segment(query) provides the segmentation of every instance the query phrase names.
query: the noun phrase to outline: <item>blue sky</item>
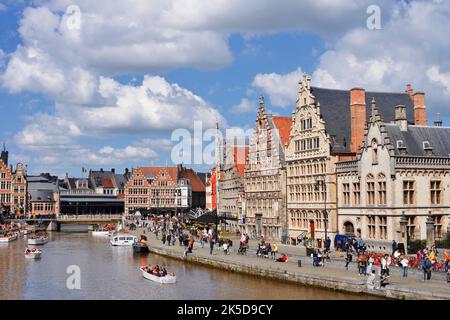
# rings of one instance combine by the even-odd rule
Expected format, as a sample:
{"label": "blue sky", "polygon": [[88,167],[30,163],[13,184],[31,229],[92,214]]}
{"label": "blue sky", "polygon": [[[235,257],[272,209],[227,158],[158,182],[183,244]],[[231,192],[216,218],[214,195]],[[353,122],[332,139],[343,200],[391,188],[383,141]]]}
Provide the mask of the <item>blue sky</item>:
{"label": "blue sky", "polygon": [[[369,30],[366,25],[367,9],[374,1],[288,1],[251,0],[246,2],[214,0],[209,7],[196,0],[186,3],[179,0],[163,1],[133,1],[111,5],[108,1],[67,0],[11,1],[0,0],[0,109],[1,115],[0,140],[6,142],[13,162],[27,163],[30,173],[49,172],[56,174],[80,175],[81,167],[121,169],[141,165],[172,164],[170,153],[172,149],[171,134],[176,129],[192,130],[193,121],[202,121],[204,128],[212,128],[218,118],[224,127],[240,127],[246,129],[253,127],[260,93],[266,97],[266,108],[275,114],[290,115],[294,107],[298,81],[304,72],[312,75],[313,85],[332,88],[349,89],[356,86],[370,90],[403,91],[407,83],[426,93],[429,121],[439,112],[449,124],[450,71],[447,16],[450,9],[448,1],[375,1],[381,10],[382,30]],[[70,29],[67,21],[78,21],[77,12],[66,10],[74,3],[79,10],[80,28]],[[191,166],[201,171],[210,167],[204,163]]]}

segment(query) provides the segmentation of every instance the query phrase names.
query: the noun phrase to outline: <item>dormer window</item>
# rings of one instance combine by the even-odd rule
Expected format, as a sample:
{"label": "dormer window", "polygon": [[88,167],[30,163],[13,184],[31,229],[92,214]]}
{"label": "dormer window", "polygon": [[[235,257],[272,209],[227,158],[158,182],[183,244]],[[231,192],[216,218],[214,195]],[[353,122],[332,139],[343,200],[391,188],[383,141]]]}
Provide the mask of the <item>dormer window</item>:
{"label": "dormer window", "polygon": [[403,141],[404,140],[398,140],[396,141],[397,145],[397,148],[400,154],[402,155],[406,155],[407,153],[407,148]]}
{"label": "dormer window", "polygon": [[423,150],[425,151],[426,155],[432,155],[433,153],[433,149],[429,141],[424,141],[423,144]]}

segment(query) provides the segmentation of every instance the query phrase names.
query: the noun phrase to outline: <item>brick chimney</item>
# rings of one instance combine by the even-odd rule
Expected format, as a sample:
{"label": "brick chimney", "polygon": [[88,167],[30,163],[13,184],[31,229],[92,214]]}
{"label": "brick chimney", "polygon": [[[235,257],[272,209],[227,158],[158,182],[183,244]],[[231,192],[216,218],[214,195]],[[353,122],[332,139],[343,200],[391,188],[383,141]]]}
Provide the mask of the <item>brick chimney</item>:
{"label": "brick chimney", "polygon": [[359,151],[360,146],[364,138],[365,125],[366,121],[366,111],[365,90],[361,88],[354,88],[350,90],[350,104],[351,126],[351,152],[355,153]]}
{"label": "brick chimney", "polygon": [[425,104],[425,94],[421,92],[417,92],[413,94],[414,115],[415,126],[416,125],[428,126],[427,125],[426,107]]}

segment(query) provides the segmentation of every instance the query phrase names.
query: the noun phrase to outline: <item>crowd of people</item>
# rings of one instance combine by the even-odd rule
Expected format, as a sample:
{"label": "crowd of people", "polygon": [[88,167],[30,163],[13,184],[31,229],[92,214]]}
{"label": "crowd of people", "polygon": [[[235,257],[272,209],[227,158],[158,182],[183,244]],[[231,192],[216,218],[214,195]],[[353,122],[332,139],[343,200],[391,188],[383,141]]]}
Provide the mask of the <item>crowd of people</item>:
{"label": "crowd of people", "polygon": [[[338,241],[336,249],[340,258],[345,254],[345,266],[347,270],[355,255],[356,259],[357,271],[360,276],[377,275],[382,286],[389,285],[390,269],[393,265],[401,268],[402,277],[407,278],[410,267],[416,267],[423,272],[423,281],[431,280],[431,272],[443,269],[447,275],[447,281],[450,281],[450,274],[449,270],[450,256],[449,252],[444,252],[443,260],[438,259],[439,253],[434,245],[418,251],[415,258],[405,255],[403,249],[393,240],[392,245],[392,254],[371,253],[367,251],[367,247],[363,239],[349,238],[343,243]],[[223,249],[223,254],[228,255],[233,247],[233,240],[224,237],[214,226],[202,226],[190,225],[177,216],[165,215],[161,217],[154,217],[144,220],[143,225],[147,230],[156,234],[157,239],[161,239],[163,245],[174,246],[177,240],[180,246],[184,246],[184,256],[186,257],[193,252],[194,245],[197,241],[202,248],[208,245],[210,256],[217,250]],[[278,262],[285,262],[289,259],[285,253],[278,256],[278,245],[274,243],[269,243],[261,236],[256,248],[256,257],[269,258]],[[312,250],[311,256],[313,267],[325,266],[325,262],[330,260],[331,241],[328,236],[324,242],[323,252],[320,248]],[[243,232],[240,236],[237,254],[246,254],[249,248],[249,235]]]}

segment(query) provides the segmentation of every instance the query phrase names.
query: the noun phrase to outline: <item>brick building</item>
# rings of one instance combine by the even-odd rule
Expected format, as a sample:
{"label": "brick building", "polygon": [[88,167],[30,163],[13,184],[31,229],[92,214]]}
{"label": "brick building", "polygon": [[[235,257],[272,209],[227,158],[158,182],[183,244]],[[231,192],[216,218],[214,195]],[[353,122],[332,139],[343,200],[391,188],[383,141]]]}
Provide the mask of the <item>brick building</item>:
{"label": "brick building", "polygon": [[14,170],[13,166],[8,164],[8,152],[4,145],[0,158],[0,213],[7,213],[19,217],[24,216],[27,211],[27,189],[26,174],[27,170],[25,165],[18,163]]}
{"label": "brick building", "polygon": [[205,186],[201,180],[192,169],[185,168],[181,165],[176,166],[164,167],[151,166],[153,167],[140,167],[132,169],[130,178],[125,185],[125,214],[128,215],[137,211],[151,212],[166,211],[185,210],[194,207],[205,207]]}

